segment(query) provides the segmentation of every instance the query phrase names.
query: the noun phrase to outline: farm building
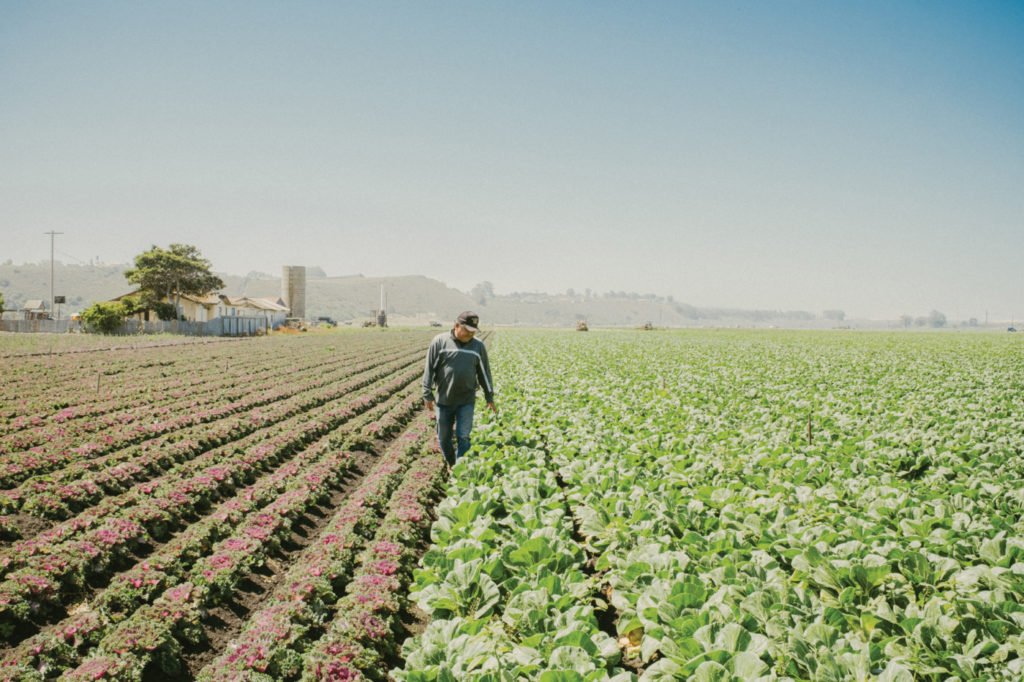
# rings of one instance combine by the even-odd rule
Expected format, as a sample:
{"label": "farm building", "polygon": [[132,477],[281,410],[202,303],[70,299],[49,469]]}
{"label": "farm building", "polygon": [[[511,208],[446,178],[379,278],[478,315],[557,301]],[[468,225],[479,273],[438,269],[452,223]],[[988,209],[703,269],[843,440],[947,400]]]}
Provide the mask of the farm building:
{"label": "farm building", "polygon": [[[275,328],[284,323],[289,311],[280,299],[264,298],[234,297],[212,293],[205,296],[181,295],[179,305],[180,313],[184,320],[192,322],[208,322],[218,318],[256,318],[266,320],[268,328]],[[139,321],[150,321],[154,319],[150,311],[142,311],[130,317]],[[126,298],[138,295],[140,291],[136,290],[110,300],[120,301]],[[163,302],[174,304],[174,300],[165,298]]]}
{"label": "farm building", "polygon": [[202,322],[206,322],[215,319],[217,307],[219,303],[219,297],[213,294],[203,296],[180,295],[179,312],[187,321]]}
{"label": "farm building", "polygon": [[[217,316],[215,312],[220,301],[219,297],[213,293],[206,296],[197,296],[182,294],[179,301],[179,313],[184,320],[196,322],[208,322]],[[140,321],[152,321],[156,318],[149,309],[132,315],[128,318]],[[116,302],[140,295],[138,289],[109,300]],[[175,299],[166,297],[161,301],[173,304]]]}
{"label": "farm building", "polygon": [[220,301],[216,309],[218,317],[237,317],[260,318],[267,320],[269,327],[273,329],[283,324],[288,316],[288,308],[280,299],[239,297],[233,298],[223,295],[219,295]]}
{"label": "farm building", "polygon": [[22,319],[29,320],[41,320],[49,318],[49,313],[43,300],[39,299],[27,300],[25,304],[19,311],[22,315]]}

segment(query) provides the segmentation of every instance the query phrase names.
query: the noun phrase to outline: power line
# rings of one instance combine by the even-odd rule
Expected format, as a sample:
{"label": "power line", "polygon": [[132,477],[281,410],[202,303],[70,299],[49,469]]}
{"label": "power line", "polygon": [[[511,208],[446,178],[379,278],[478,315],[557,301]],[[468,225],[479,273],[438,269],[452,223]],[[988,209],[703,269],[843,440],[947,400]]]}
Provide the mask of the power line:
{"label": "power line", "polygon": [[58,250],[57,254],[70,259],[76,261],[80,264],[85,265],[89,265],[91,264],[69,253]]}

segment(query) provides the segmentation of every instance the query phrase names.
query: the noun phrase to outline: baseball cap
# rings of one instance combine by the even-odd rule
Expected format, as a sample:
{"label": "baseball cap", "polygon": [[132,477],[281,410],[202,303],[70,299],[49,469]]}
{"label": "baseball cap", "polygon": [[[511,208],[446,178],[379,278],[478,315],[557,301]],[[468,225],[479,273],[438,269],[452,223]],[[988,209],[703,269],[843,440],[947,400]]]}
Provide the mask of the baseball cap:
{"label": "baseball cap", "polygon": [[458,315],[456,322],[464,326],[468,329],[475,332],[478,331],[479,318],[476,313],[469,311],[464,311]]}

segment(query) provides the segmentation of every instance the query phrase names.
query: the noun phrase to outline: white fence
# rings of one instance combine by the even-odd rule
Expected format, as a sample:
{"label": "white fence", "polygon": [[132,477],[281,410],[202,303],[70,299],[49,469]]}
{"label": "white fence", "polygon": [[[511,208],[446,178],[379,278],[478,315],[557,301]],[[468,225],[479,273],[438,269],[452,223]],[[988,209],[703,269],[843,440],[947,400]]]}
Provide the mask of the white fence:
{"label": "white fence", "polygon": [[[168,321],[158,321],[144,322],[133,320],[127,320],[115,334],[121,335],[154,334],[160,333],[179,334],[193,336],[252,336],[266,334],[269,330],[269,321],[264,318],[235,317],[237,318],[216,318],[208,322]],[[0,331],[32,333],[48,333],[89,332],[89,328],[78,321],[66,320],[1,320]]]}
{"label": "white fence", "polygon": [[35,320],[0,320],[0,331],[11,332],[38,333],[66,333],[70,331],[81,331],[81,327],[80,322],[68,319],[56,320],[39,319]]}
{"label": "white fence", "polygon": [[207,322],[169,321],[155,321],[143,322],[135,320],[130,320],[126,322],[120,333],[127,334],[145,334],[162,333],[179,334],[193,336],[253,336],[268,333],[268,321],[263,318],[248,318],[242,317],[230,318],[220,317]]}

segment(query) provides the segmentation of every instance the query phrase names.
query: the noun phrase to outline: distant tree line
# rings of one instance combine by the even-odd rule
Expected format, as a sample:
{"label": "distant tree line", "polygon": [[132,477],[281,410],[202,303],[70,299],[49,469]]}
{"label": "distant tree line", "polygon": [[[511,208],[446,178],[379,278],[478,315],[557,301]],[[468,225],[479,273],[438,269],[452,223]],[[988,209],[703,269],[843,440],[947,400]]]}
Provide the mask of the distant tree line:
{"label": "distant tree line", "polygon": [[926,316],[921,316],[915,317],[908,314],[904,314],[899,317],[903,327],[908,328],[912,326],[921,327],[942,328],[947,325],[947,318],[945,314],[937,310],[933,310]]}
{"label": "distant tree line", "polygon": [[[514,291],[508,294],[496,295],[492,281],[483,281],[474,286],[467,294],[479,305],[483,307],[496,300],[519,304],[584,303],[595,301],[623,301],[662,305],[682,317],[693,321],[729,319],[763,322],[786,320],[806,322],[816,320],[817,316],[811,312],[800,310],[751,310],[727,308],[698,308],[693,305],[677,302],[672,295],[664,296],[655,294],[610,290],[600,293],[587,288],[581,292],[571,288],[560,294]],[[832,309],[823,311],[822,318],[838,322],[845,319],[845,311]],[[549,311],[546,315],[550,317],[559,315],[558,311]],[[586,317],[577,311],[574,316],[578,320]]]}

